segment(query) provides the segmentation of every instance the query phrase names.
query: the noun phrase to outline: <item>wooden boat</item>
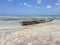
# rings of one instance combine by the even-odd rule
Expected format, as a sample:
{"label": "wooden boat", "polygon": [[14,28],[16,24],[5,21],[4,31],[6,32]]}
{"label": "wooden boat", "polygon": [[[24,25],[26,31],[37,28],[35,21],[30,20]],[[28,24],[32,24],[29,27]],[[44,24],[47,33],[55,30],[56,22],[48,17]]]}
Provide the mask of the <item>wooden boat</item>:
{"label": "wooden boat", "polygon": [[38,19],[36,20],[26,20],[22,22],[22,25],[29,25],[36,24],[48,22],[53,21],[52,19]]}

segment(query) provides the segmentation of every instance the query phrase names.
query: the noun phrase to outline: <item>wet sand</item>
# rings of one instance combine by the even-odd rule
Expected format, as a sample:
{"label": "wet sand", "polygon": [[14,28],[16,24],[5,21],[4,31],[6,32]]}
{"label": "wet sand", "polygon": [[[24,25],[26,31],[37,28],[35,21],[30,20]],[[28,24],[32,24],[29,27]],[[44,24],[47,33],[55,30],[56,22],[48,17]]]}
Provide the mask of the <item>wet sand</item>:
{"label": "wet sand", "polygon": [[60,45],[60,20],[53,20],[53,21],[46,23],[38,24],[34,25],[22,26],[20,25],[22,24],[17,23],[17,22],[13,24],[8,23],[10,24],[8,25],[9,24],[4,24],[4,21],[3,24],[0,20],[0,45]]}

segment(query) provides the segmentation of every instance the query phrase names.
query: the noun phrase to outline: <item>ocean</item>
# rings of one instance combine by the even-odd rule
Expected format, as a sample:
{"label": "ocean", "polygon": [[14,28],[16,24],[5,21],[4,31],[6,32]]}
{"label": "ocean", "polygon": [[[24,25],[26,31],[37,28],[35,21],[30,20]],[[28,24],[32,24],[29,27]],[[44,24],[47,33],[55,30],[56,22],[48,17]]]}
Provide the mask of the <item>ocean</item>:
{"label": "ocean", "polygon": [[8,23],[12,23],[10,24],[21,22],[25,20],[31,20],[43,18],[47,18],[55,20],[60,20],[60,16],[0,16],[0,23],[3,22]]}
{"label": "ocean", "polygon": [[7,27],[7,29],[11,28],[9,29],[14,28],[21,29],[22,28],[23,30],[22,25],[22,21],[27,20],[33,20],[42,18],[46,18],[49,19],[47,18],[55,20],[60,20],[60,16],[0,16],[0,30],[3,29],[5,30]]}
{"label": "ocean", "polygon": [[8,21],[15,20],[22,20],[33,19],[45,18],[57,19],[60,19],[60,16],[56,15],[57,16],[0,16],[0,20]]}

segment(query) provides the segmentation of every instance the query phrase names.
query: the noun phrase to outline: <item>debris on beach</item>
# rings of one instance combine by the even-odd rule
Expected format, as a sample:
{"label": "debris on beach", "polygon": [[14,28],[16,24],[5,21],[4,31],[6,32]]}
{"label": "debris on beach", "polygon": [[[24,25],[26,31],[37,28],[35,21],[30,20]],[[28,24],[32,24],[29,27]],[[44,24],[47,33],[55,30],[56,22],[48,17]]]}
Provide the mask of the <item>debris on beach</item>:
{"label": "debris on beach", "polygon": [[28,20],[22,21],[22,25],[29,25],[36,24],[48,22],[53,21],[53,19],[36,19],[34,20]]}

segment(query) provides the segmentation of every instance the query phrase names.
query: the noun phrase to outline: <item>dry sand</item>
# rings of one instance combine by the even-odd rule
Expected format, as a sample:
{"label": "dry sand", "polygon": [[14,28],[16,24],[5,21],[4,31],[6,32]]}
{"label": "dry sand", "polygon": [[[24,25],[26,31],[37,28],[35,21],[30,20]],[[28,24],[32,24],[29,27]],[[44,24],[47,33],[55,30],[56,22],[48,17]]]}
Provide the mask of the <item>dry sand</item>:
{"label": "dry sand", "polygon": [[0,45],[60,45],[60,20],[54,20],[54,21],[46,23],[39,24],[27,26],[22,26],[17,23],[18,24],[13,25],[9,25],[0,23]]}

